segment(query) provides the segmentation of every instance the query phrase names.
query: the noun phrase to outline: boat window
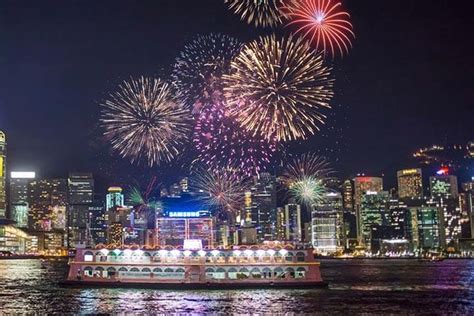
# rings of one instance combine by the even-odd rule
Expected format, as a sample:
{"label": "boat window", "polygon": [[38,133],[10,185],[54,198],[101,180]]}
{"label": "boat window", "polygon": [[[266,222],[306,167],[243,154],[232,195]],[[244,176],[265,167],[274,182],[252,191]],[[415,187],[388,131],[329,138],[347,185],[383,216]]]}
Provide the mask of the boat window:
{"label": "boat window", "polygon": [[148,268],[144,268],[143,267],[142,272],[150,272],[152,271]]}
{"label": "boat window", "polygon": [[305,253],[301,252],[299,252],[296,254],[296,258],[298,262],[304,262],[305,260]]}

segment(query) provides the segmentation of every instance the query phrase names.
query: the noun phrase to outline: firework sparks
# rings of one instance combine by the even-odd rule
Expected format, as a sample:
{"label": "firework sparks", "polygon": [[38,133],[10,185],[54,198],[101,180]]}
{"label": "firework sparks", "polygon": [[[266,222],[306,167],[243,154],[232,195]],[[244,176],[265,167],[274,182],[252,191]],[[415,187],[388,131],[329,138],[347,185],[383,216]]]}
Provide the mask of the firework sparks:
{"label": "firework sparks", "polygon": [[307,42],[301,39],[294,40],[291,36],[278,41],[273,35],[261,38],[246,45],[231,64],[231,74],[223,76],[225,82],[224,89],[228,102],[228,107],[231,114],[238,119],[240,124],[251,133],[262,136],[268,139],[274,138],[278,141],[286,141],[305,138],[316,133],[319,129],[319,125],[324,124],[325,115],[320,111],[325,108],[330,108],[329,102],[333,95],[332,86],[331,69],[324,65],[322,54],[315,55]]}
{"label": "firework sparks", "polygon": [[303,203],[310,206],[322,201],[323,201],[328,190],[325,183],[331,173],[333,172],[325,158],[312,153],[306,153],[296,158],[291,162],[288,165],[282,177],[282,179],[289,189],[291,195],[296,199],[298,203]]}
{"label": "firework sparks", "polygon": [[197,117],[193,140],[196,148],[199,153],[198,160],[211,168],[215,168],[224,167],[230,164],[238,168],[241,172],[247,176],[256,175],[265,170],[267,165],[269,165],[276,150],[276,143],[259,136],[252,135],[242,128],[235,118],[230,115],[226,109],[223,97],[217,97],[212,100],[213,103],[203,106],[202,110]]}
{"label": "firework sparks", "polygon": [[172,86],[162,80],[141,77],[137,80],[124,81],[117,91],[110,94],[110,98],[102,104],[102,114],[101,119],[102,125],[105,129],[105,136],[111,139],[112,148],[123,157],[130,159],[133,163],[145,159],[149,166],[169,161],[180,152],[178,148],[184,143],[189,131],[189,113],[178,100]]}
{"label": "firework sparks", "polygon": [[209,170],[206,168],[198,168],[193,174],[191,183],[192,183],[193,190],[205,194],[204,199],[209,206],[217,208],[225,213],[235,214],[242,206],[244,198],[244,193],[246,186],[246,180],[238,175],[234,168],[224,168]]}
{"label": "firework sparks", "polygon": [[228,4],[229,9],[240,16],[241,20],[249,24],[253,24],[258,27],[260,26],[265,27],[273,27],[282,23],[282,16],[279,9],[283,4],[283,0],[224,0],[224,2]]}
{"label": "firework sparks", "polygon": [[352,24],[349,20],[350,15],[341,9],[341,3],[333,0],[290,0],[287,5],[282,8],[285,16],[289,21],[287,26],[294,25],[297,27],[296,34],[300,33],[306,38],[316,45],[317,48],[327,54],[330,52],[334,57],[337,49],[342,55],[349,52],[350,47],[352,46],[351,39],[355,37]]}
{"label": "firework sparks", "polygon": [[187,45],[176,60],[173,71],[173,78],[176,85],[184,97],[187,104],[191,106],[198,100],[209,96],[216,84],[220,84],[220,79],[224,73],[228,71],[232,59],[237,54],[242,45],[235,39],[226,35],[220,34],[211,34],[204,36],[200,36],[195,40]]}

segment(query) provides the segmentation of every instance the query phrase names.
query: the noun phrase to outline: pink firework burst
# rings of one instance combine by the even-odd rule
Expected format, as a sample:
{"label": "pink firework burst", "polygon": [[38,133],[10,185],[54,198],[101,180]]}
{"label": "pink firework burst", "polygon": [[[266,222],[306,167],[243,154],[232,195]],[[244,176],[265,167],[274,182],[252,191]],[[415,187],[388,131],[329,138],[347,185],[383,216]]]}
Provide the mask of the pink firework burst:
{"label": "pink firework burst", "polygon": [[201,111],[197,114],[193,140],[198,153],[198,160],[211,168],[216,168],[225,166],[230,164],[239,169],[241,173],[247,176],[255,175],[266,170],[266,168],[271,162],[276,149],[276,142],[268,140],[260,136],[254,136],[242,128],[238,122],[230,114],[226,109],[222,96],[219,92],[220,97],[212,98],[212,102],[202,105]]}
{"label": "pink firework burst", "polygon": [[290,0],[287,5],[282,7],[282,12],[288,21],[287,26],[293,25],[297,26],[296,34],[301,34],[307,39],[314,43],[319,50],[323,50],[326,54],[331,53],[334,58],[337,50],[342,55],[349,52],[352,45],[351,41],[355,36],[351,22],[349,21],[350,15],[342,9],[341,3],[333,0]]}

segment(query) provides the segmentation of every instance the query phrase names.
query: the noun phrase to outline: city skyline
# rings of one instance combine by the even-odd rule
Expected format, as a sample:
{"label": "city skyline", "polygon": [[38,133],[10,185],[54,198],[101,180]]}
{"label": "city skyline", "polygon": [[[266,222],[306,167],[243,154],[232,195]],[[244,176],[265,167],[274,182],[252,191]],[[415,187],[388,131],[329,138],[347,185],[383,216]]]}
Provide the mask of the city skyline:
{"label": "city skyline", "polygon": [[[84,24],[68,5],[56,4],[57,10],[63,10],[68,19],[61,31],[53,27],[58,18],[52,17],[34,32],[31,25],[40,18],[32,6],[28,9],[6,4],[2,12],[10,13],[1,22],[8,31],[5,69],[22,69],[18,76],[3,78],[0,123],[9,136],[9,152],[11,169],[36,170],[46,176],[57,176],[73,171],[93,172],[99,177],[106,174],[103,183],[130,170],[143,176],[143,168],[130,168],[129,164],[111,155],[109,146],[101,140],[101,132],[98,127],[99,115],[99,103],[103,102],[108,91],[128,77],[144,74],[153,76],[169,72],[169,66],[188,42],[197,36],[215,32],[225,33],[244,41],[254,39],[255,35],[251,28],[242,28],[239,19],[226,9],[222,1],[215,0],[185,13],[180,6],[172,3],[157,7],[151,2],[144,2],[130,18],[135,21],[142,21],[121,34],[121,40],[113,43],[114,29],[127,30],[117,17],[124,12],[124,3],[114,1],[106,17],[92,5],[86,13],[99,31],[92,35],[92,25]],[[310,150],[320,151],[332,161],[342,177],[364,172],[371,175],[392,174],[398,169],[417,166],[410,165],[411,155],[420,147],[446,143],[465,144],[469,141],[472,109],[465,100],[470,99],[468,90],[460,88],[468,81],[463,79],[472,63],[466,52],[470,52],[470,40],[449,44],[462,36],[469,25],[469,19],[452,19],[452,15],[465,14],[461,8],[451,8],[445,4],[422,1],[412,1],[402,9],[397,3],[357,4],[348,1],[345,5],[351,13],[357,37],[350,55],[333,60],[336,78],[334,110],[322,131],[303,144],[293,143],[290,151],[301,152]],[[151,27],[144,29],[142,25],[153,25],[152,20],[162,16],[178,16],[182,13],[192,28],[169,20],[171,32],[159,37],[168,44],[165,51],[161,42],[147,45],[138,58],[122,49],[131,41],[142,41],[153,34],[162,34],[162,30]],[[450,50],[450,62],[441,64],[437,61],[442,47]],[[29,59],[19,59],[16,47],[32,47]],[[57,49],[49,50],[40,42],[42,34],[51,34],[50,45]],[[390,12],[391,18],[382,23],[372,19],[375,14],[389,14],[383,12]],[[441,42],[418,41],[439,33],[447,35],[438,38]],[[408,37],[395,42],[387,34],[404,33]],[[16,13],[25,18],[14,24],[9,17]],[[462,60],[465,64],[462,71],[453,64],[451,60]],[[28,92],[20,97],[19,87],[29,86]],[[436,95],[440,84],[450,89],[443,89],[444,96]],[[445,72],[458,74],[449,83]],[[434,23],[441,17],[445,21],[442,28]],[[109,63],[100,61],[106,56],[115,56]],[[380,45],[369,44],[374,37],[381,41]],[[177,176],[165,170],[162,178]],[[79,50],[88,52],[85,59],[78,55]],[[396,177],[391,175],[387,182],[395,184]],[[16,67],[26,61],[30,68]],[[452,104],[448,111],[443,110],[443,104]],[[257,35],[269,34],[264,30],[259,30]],[[29,155],[36,157],[35,162],[31,162]],[[396,17],[403,17],[404,23],[398,21]],[[211,27],[216,23],[221,26],[217,29]],[[417,63],[422,58],[427,64]],[[18,38],[25,38],[25,42],[19,42]],[[408,58],[408,51],[414,57]]]}

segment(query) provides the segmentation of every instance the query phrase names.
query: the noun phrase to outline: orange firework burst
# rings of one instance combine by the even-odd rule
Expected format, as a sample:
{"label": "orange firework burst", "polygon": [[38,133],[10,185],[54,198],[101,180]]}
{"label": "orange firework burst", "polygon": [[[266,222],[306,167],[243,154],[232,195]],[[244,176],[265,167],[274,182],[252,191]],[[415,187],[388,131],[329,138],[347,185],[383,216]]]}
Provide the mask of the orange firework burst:
{"label": "orange firework burst", "polygon": [[224,2],[228,4],[230,10],[231,10],[236,14],[240,15],[241,20],[245,21],[249,24],[253,24],[258,27],[258,26],[267,27],[273,27],[278,25],[282,23],[282,17],[281,13],[279,9],[283,4],[283,0],[224,0]]}
{"label": "orange firework burst", "polygon": [[298,26],[296,33],[301,33],[306,38],[316,45],[318,49],[323,50],[326,54],[331,53],[334,57],[337,49],[342,56],[348,52],[351,45],[351,39],[355,37],[352,24],[349,20],[350,14],[342,10],[341,3],[333,0],[291,0],[287,5],[282,7],[282,12],[289,21],[287,26],[294,25]]}

